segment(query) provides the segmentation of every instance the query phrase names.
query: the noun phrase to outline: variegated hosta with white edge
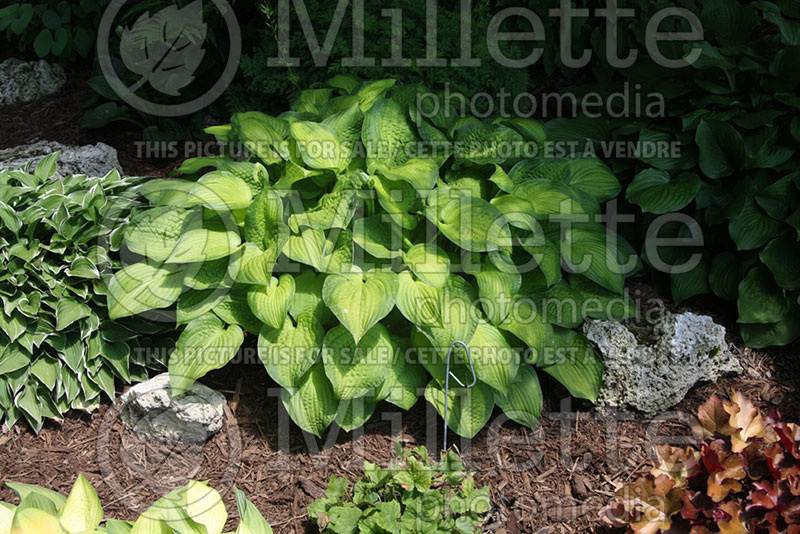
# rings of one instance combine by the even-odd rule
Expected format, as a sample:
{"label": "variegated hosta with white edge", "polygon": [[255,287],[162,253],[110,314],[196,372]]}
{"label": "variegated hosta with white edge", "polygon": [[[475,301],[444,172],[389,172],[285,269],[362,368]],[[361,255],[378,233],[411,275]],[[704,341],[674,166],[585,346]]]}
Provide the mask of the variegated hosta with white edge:
{"label": "variegated hosta with white edge", "polygon": [[[121,266],[120,259],[125,223],[142,215],[138,212],[148,207],[137,189],[147,182],[142,178],[122,177],[116,170],[102,177],[55,175],[57,152],[44,158],[35,166],[0,171],[0,296],[0,424],[11,426],[23,419],[38,433],[47,419],[61,419],[70,409],[93,410],[104,395],[113,400],[117,378],[127,383],[148,378],[146,369],[160,367],[159,361],[146,355],[159,353],[157,344],[164,343],[165,350],[171,343],[166,336],[153,336],[166,328],[138,317],[115,320],[121,307],[137,312],[171,304],[180,292],[182,275],[170,266],[143,262],[110,281],[113,270]],[[164,255],[157,243],[147,248],[149,254]],[[107,294],[120,295],[120,300],[107,307]]]}
{"label": "variegated hosta with white edge", "polygon": [[[615,308],[623,318],[632,311],[621,294],[631,247],[594,220],[605,203],[622,189],[610,169],[594,156],[564,158],[526,157],[521,144],[543,144],[548,127],[532,119],[458,119],[441,110],[424,116],[413,107],[420,88],[395,86],[392,80],[367,83],[340,75],[330,89],[302,92],[293,109],[276,117],[257,112],[236,113],[229,124],[208,129],[222,143],[239,143],[250,150],[243,160],[224,150],[219,156],[188,160],[176,171],[181,178],[145,187],[150,207],[135,216],[122,238],[128,248],[144,257],[120,270],[108,287],[112,316],[175,310],[182,333],[170,363],[174,391],[183,391],[194,380],[233,357],[247,334],[257,337],[258,355],[270,376],[284,389],[280,399],[298,427],[319,437],[333,421],[346,431],[364,425],[382,400],[408,410],[422,394],[443,414],[445,357],[454,341],[468,346],[479,384],[465,396],[454,394],[446,422],[456,433],[471,437],[485,424],[497,404],[519,423],[534,426],[542,403],[537,368],[561,380],[573,395],[593,400],[600,386],[601,366],[595,354],[576,362],[568,355],[581,345],[581,334],[565,335],[555,328],[578,326],[587,314],[604,315],[593,307],[572,320],[545,317],[544,310],[561,310],[547,298],[569,298],[580,308],[588,300],[625,303]],[[463,374],[468,368],[464,350],[454,350],[453,372]],[[212,364],[197,362],[204,350],[220,355]],[[443,150],[417,151],[435,143]]]}
{"label": "variegated hosta with white edge", "polygon": [[[16,493],[20,501],[18,505],[0,502],[0,534],[217,534],[221,534],[228,519],[228,513],[218,492],[204,483],[191,481],[185,486],[168,494],[157,501],[135,521],[127,521],[105,518],[101,503],[95,490],[82,473],[76,480],[68,497],[48,489],[32,485],[7,482],[8,486]],[[239,517],[239,524],[234,534],[272,534],[272,529],[258,510],[238,488],[234,488]]]}

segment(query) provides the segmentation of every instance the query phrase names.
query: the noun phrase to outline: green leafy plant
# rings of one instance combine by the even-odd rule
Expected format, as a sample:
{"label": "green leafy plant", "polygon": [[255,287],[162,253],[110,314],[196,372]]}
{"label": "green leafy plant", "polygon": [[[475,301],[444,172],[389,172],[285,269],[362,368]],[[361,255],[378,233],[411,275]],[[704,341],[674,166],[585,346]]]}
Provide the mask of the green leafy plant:
{"label": "green leafy plant", "polygon": [[[637,165],[619,161],[614,167],[618,175],[630,180],[625,197],[646,215],[642,229],[656,216],[680,211],[696,220],[703,235],[703,247],[662,247],[660,256],[670,265],[684,265],[697,252],[702,258],[689,271],[670,274],[664,282],[677,303],[707,292],[738,304],[741,334],[747,346],[758,347],[788,344],[800,337],[800,285],[792,269],[800,250],[800,178],[796,147],[800,137],[797,66],[800,61],[800,23],[792,18],[797,15],[786,2],[739,2],[735,0],[715,0],[696,5],[692,1],[681,2],[699,14],[707,40],[685,45],[685,54],[695,48],[701,53],[692,66],[682,69],[631,69],[630,78],[651,77],[644,85],[667,95],[668,118],[644,119],[633,128],[628,121],[615,129],[616,139],[679,144],[681,157],[640,157]],[[690,237],[691,231],[682,223],[666,225],[659,237],[674,238]]]}
{"label": "green leafy plant", "polygon": [[23,2],[13,3],[0,9],[0,38],[9,46],[15,46],[20,52],[32,46],[38,57],[46,59],[57,59],[61,63],[75,61],[89,56],[95,44],[98,26],[104,9],[108,4],[108,0],[82,0],[78,2],[69,2],[62,0],[47,0],[36,2]]}
{"label": "green leafy plant", "polygon": [[[108,309],[113,319],[157,309],[170,310],[183,331],[169,360],[172,390],[179,395],[197,379],[233,359],[247,332],[258,334],[258,355],[272,378],[283,387],[282,402],[298,426],[319,436],[334,421],[347,430],[362,426],[383,399],[406,410],[415,404],[420,390],[444,417],[447,353],[457,340],[467,345],[478,381],[474,388],[450,388],[447,425],[459,435],[473,437],[488,421],[496,404],[521,425],[535,426],[542,403],[538,372],[550,373],[575,396],[595,400],[601,383],[602,364],[585,337],[574,330],[586,317],[628,316],[634,310],[623,292],[625,272],[637,263],[630,246],[595,220],[602,202],[618,194],[621,185],[602,162],[595,157],[559,159],[515,155],[505,149],[543,142],[549,127],[532,120],[481,121],[442,114],[413,123],[415,87],[395,86],[393,79],[361,84],[353,78],[337,77],[330,88],[303,92],[292,110],[275,118],[258,112],[237,113],[230,124],[208,129],[223,142],[246,147],[250,157],[240,162],[227,155],[185,161],[182,179],[153,180],[141,189],[153,207],[132,218],[122,240],[129,251],[143,258],[119,271],[108,285]],[[469,375],[467,354],[456,347],[451,370],[465,382]],[[582,217],[567,229],[551,219],[568,213]],[[415,146],[440,146],[440,152],[417,156]],[[562,271],[562,261],[573,263],[574,274]]]}
{"label": "green leafy plant", "polygon": [[741,393],[734,393],[731,402],[720,400],[715,394],[698,409],[698,421],[692,428],[700,443],[694,447],[681,448],[662,445],[657,447],[658,463],[649,474],[618,490],[615,501],[604,511],[603,518],[614,526],[626,527],[629,532],[654,534],[672,532],[712,533],[800,532],[800,426],[783,422],[776,411],[765,417]]}
{"label": "green leafy plant", "polygon": [[148,342],[146,335],[157,331],[158,326],[139,319],[116,322],[109,321],[105,304],[105,278],[119,261],[116,254],[122,234],[116,231],[140,204],[133,189],[143,179],[122,177],[115,170],[104,177],[55,176],[57,152],[46,157],[34,168],[0,171],[0,244],[2,260],[0,291],[3,303],[0,318],[0,417],[10,427],[23,416],[37,432],[47,418],[59,418],[70,408],[91,410],[99,404],[101,392],[114,399],[115,377],[126,381],[146,379],[146,366],[158,366],[157,360],[147,358],[139,349]]}
{"label": "green leafy plant", "polygon": [[448,451],[440,462],[432,462],[424,446],[405,451],[398,441],[396,445],[396,456],[386,469],[368,461],[364,462],[364,476],[351,487],[346,479],[332,476],[324,496],[308,506],[308,513],[316,521],[321,531],[339,534],[363,533],[380,534],[398,534],[402,532],[445,533],[480,533],[480,526],[491,507],[488,487],[475,488],[474,473],[468,473],[455,450]]}
{"label": "green leafy plant", "polygon": [[[135,521],[122,521],[105,517],[98,495],[87,479],[81,473],[75,482],[70,493],[67,497],[46,488],[22,483],[5,483],[19,496],[20,504],[16,506],[0,501],[0,534],[221,534],[228,519],[228,514],[219,493],[204,483],[193,481],[181,488],[171,492],[157,501]],[[235,534],[272,534],[272,529],[257,509],[238,489],[234,487],[240,522]]]}

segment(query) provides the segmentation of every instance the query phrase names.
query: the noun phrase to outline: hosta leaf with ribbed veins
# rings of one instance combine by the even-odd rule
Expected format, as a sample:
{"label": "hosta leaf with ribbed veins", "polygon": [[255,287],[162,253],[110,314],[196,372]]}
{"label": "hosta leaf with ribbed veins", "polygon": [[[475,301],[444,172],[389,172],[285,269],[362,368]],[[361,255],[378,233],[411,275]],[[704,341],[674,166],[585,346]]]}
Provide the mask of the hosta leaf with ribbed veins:
{"label": "hosta leaf with ribbed veins", "polygon": [[392,364],[395,348],[387,330],[383,325],[378,324],[372,327],[357,344],[350,333],[342,326],[338,326],[328,331],[323,340],[323,351],[322,356],[326,374],[332,385],[334,393],[338,399],[347,400],[362,397],[375,397],[385,378],[387,368]]}
{"label": "hosta leaf with ribbed veins", "polygon": [[109,282],[107,297],[108,301],[109,317],[113,319],[134,315],[146,311],[168,307],[177,300],[181,292],[183,276],[183,271],[154,266],[146,262],[142,262],[130,265],[117,272]]}
{"label": "hosta leaf with ribbed veins", "polygon": [[394,308],[398,285],[397,276],[390,272],[371,271],[364,273],[356,272],[348,274],[336,274],[328,276],[324,283],[322,293],[325,304],[351,334],[357,343],[363,335]]}
{"label": "hosta leaf with ribbed veins", "polygon": [[283,274],[280,279],[272,277],[269,286],[256,285],[249,288],[247,299],[251,312],[266,325],[279,330],[283,324],[288,312],[289,305],[295,294],[295,280],[290,274]]}
{"label": "hosta leaf with ribbed veins", "polygon": [[[449,393],[447,423],[448,428],[457,434],[467,438],[473,438],[490,419],[495,404],[494,399],[494,392],[492,388],[478,381],[475,386],[469,389],[458,387],[451,387]],[[444,406],[445,394],[444,389],[437,381],[432,380],[425,389],[425,397],[434,407],[440,416],[444,418]]]}
{"label": "hosta leaf with ribbed veins", "polygon": [[520,368],[514,381],[506,394],[497,393],[494,398],[497,404],[509,418],[518,423],[531,428],[535,427],[541,414],[543,399],[541,388],[536,371],[532,365],[524,365]]}
{"label": "hosta leaf with ribbed veins", "polygon": [[671,179],[667,172],[655,169],[647,169],[636,175],[626,192],[627,200],[640,206],[644,212],[661,214],[679,211],[690,203],[698,193],[701,183],[699,177],[693,173],[682,173]]}
{"label": "hosta leaf with ribbed veins", "polygon": [[301,379],[297,388],[285,389],[281,392],[281,399],[283,404],[293,421],[303,430],[320,437],[324,431],[335,419],[339,403],[335,396],[329,380],[326,376],[323,364],[320,362],[312,367]]}
{"label": "hosta leaf with ribbed veins", "polygon": [[324,334],[323,328],[311,313],[306,312],[300,315],[295,322],[290,319],[285,320],[282,326],[277,329],[266,326],[261,331],[258,342],[258,355],[271,377],[281,386],[287,388],[298,387],[300,380],[310,368],[318,359]]}

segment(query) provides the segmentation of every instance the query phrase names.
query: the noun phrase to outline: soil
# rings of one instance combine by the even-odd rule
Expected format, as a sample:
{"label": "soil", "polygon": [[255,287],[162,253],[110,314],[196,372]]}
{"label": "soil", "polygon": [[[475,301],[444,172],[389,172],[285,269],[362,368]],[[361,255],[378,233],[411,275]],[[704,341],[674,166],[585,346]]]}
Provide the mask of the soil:
{"label": "soil", "polygon": [[[230,408],[224,429],[203,446],[147,444],[122,427],[116,408],[108,401],[92,414],[72,414],[62,422],[49,422],[37,436],[21,423],[0,434],[0,480],[38,484],[67,494],[78,473],[84,473],[98,491],[107,517],[133,519],[160,496],[192,479],[207,480],[222,493],[231,516],[227,529],[236,525],[233,485],[243,490],[280,534],[318,532],[304,509],[323,492],[331,475],[359,478],[364,460],[387,464],[397,439],[408,445],[426,445],[433,453],[442,444],[441,421],[423,399],[408,413],[382,404],[365,428],[351,434],[330,429],[325,442],[303,433],[289,421],[275,392],[279,391],[259,362],[233,364],[204,378],[203,382],[225,394]],[[609,501],[616,487],[647,471],[653,444],[665,441],[676,443],[689,434],[686,421],[713,392],[727,398],[733,390],[742,391],[762,408],[777,407],[789,420],[800,420],[800,349],[795,345],[765,352],[741,348],[731,309],[699,298],[683,308],[708,313],[729,329],[729,342],[745,368],[743,375],[695,387],[673,412],[651,419],[634,414],[600,415],[589,406],[561,396],[555,383],[542,384],[548,393],[540,424],[534,431],[506,421],[498,409],[491,423],[472,440],[456,440],[468,467],[476,472],[478,485],[490,485],[494,508],[483,531],[508,534],[537,533],[609,532],[599,522],[598,513]],[[14,146],[39,138],[70,144],[104,142],[116,148],[126,173],[166,176],[178,161],[141,159],[134,148],[141,134],[137,128],[117,125],[85,133],[76,127],[84,102],[92,93],[75,75],[60,94],[32,104],[0,111],[0,147]],[[655,298],[648,286],[635,283],[631,288],[641,300]],[[18,502],[11,490],[0,484],[0,501]]]}

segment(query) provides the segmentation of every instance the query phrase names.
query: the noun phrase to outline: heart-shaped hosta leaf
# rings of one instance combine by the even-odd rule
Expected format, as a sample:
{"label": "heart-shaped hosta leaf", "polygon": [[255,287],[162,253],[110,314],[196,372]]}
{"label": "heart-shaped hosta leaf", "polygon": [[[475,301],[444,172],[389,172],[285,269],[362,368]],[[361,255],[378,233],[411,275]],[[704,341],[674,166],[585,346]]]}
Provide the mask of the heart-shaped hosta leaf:
{"label": "heart-shaped hosta leaf", "polygon": [[420,328],[435,350],[444,358],[453,342],[458,341],[469,343],[477,326],[480,315],[480,311],[476,303],[477,299],[477,294],[474,288],[465,280],[459,276],[452,275],[445,286],[440,291],[440,303],[441,315],[440,326],[425,326]]}
{"label": "heart-shaped hosta leaf", "polygon": [[313,169],[329,169],[339,171],[344,170],[349,163],[350,150],[342,144],[334,131],[329,125],[307,121],[297,121],[291,123],[290,127],[292,136],[296,141],[305,165]]}
{"label": "heart-shaped hosta leaf", "polygon": [[626,268],[622,260],[621,246],[615,236],[608,236],[603,226],[599,226],[586,228],[571,227],[567,232],[561,248],[562,257],[570,264],[570,270],[582,274],[594,282],[611,291],[622,294]]}
{"label": "heart-shaped hosta leaf", "polygon": [[356,220],[353,224],[353,241],[370,254],[376,258],[389,259],[401,255],[402,237],[402,228],[393,222],[389,216],[374,215],[363,219]]}
{"label": "heart-shaped hosta leaf", "polygon": [[367,422],[374,412],[377,403],[373,400],[361,397],[349,400],[340,401],[335,420],[335,421],[344,431],[348,432],[361,427]]}
{"label": "heart-shaped hosta leaf", "polygon": [[548,346],[543,359],[537,362],[537,366],[555,378],[566,387],[572,396],[589,400],[594,403],[602,385],[603,365],[587,338],[576,331],[559,329],[555,331]]}
{"label": "heart-shaped hosta leaf", "polygon": [[163,267],[158,267],[145,262],[130,265],[117,272],[109,282],[107,295],[109,314],[110,319],[116,319],[133,315],[146,311],[168,307],[178,299],[182,288],[183,272]]}
{"label": "heart-shaped hosta leaf", "polygon": [[738,296],[739,317],[737,322],[744,323],[755,323],[766,324],[779,322],[789,309],[790,303],[779,286],[775,282],[770,272],[763,267],[757,267],[749,272],[739,285]]}
{"label": "heart-shaped hosta leaf", "polygon": [[487,252],[511,247],[511,237],[508,227],[508,222],[500,211],[485,200],[451,190],[450,188],[439,188],[430,195],[426,215],[449,240],[466,250],[477,252]]}
{"label": "heart-shaped hosta leaf", "polygon": [[225,326],[221,320],[212,314],[208,314],[189,323],[181,334],[176,344],[176,350],[170,355],[169,366],[171,393],[176,396],[186,391],[194,382],[198,378],[202,377],[210,371],[221,368],[231,360],[239,349],[244,339],[242,329],[235,325]]}
{"label": "heart-shaped hosta leaf", "polygon": [[518,300],[512,311],[498,327],[513,334],[528,346],[531,352],[525,359],[533,364],[540,358],[544,350],[545,345],[552,335],[552,326],[543,320],[541,313],[530,298]]}
{"label": "heart-shaped hosta leaf", "polygon": [[397,307],[408,320],[419,326],[441,326],[441,314],[440,301],[441,297],[439,288],[431,286],[420,280],[415,280],[409,271],[403,271],[398,276],[398,290],[396,298]]}
{"label": "heart-shaped hosta leaf", "polygon": [[384,325],[377,324],[370,329],[359,342],[355,343],[349,332],[341,325],[333,328],[324,336],[322,357],[325,367],[325,372],[332,385],[334,393],[338,399],[347,400],[362,397],[375,397],[385,378],[387,369],[393,362],[395,347]]}
{"label": "heart-shaped hosta leaf", "polygon": [[362,134],[362,141],[366,149],[368,167],[370,171],[376,167],[389,168],[395,168],[405,163],[409,159],[407,154],[408,146],[416,141],[416,137],[408,123],[406,115],[398,103],[392,100],[385,99],[379,101],[365,113]]}
{"label": "heart-shaped hosta leaf", "polygon": [[198,180],[193,188],[188,192],[187,206],[199,205],[218,212],[230,211],[248,208],[252,199],[252,190],[243,180],[230,173],[222,171],[216,171],[207,174]]}
{"label": "heart-shaped hosta leaf", "polygon": [[124,238],[127,248],[132,252],[142,255],[155,262],[163,262],[172,255],[184,231],[191,229],[198,229],[201,225],[200,212],[166,207],[157,207],[142,212],[133,218],[125,230]]}
{"label": "heart-shaped hosta leaf", "polygon": [[66,532],[73,534],[92,532],[98,527],[103,518],[103,512],[100,501],[95,490],[83,475],[79,473],[60,515],[61,525]]}
{"label": "heart-shaped hosta leaf", "polygon": [[405,252],[403,256],[405,262],[417,277],[428,284],[435,287],[443,287],[447,281],[450,274],[450,260],[447,254],[440,248],[433,243],[415,244]]}
{"label": "heart-shaped hosta leaf", "polygon": [[287,232],[283,223],[283,202],[276,192],[266,186],[255,198],[248,208],[245,220],[244,234],[247,242],[255,244],[262,250],[268,250],[281,241],[281,236]]}
{"label": "heart-shaped hosta leaf", "polygon": [[541,414],[543,398],[541,389],[537,374],[533,366],[523,364],[520,368],[514,381],[506,394],[496,393],[495,400],[497,404],[509,418],[518,423],[531,428],[535,427]]}
{"label": "heart-shaped hosta leaf", "polygon": [[476,278],[482,308],[491,322],[496,325],[502,323],[510,312],[516,295],[521,285],[522,276],[510,264],[502,264],[502,271],[490,261],[486,261],[477,266],[477,270],[469,272]]}
{"label": "heart-shaped hosta leaf", "polygon": [[283,251],[291,260],[314,267],[318,272],[331,273],[339,273],[348,271],[353,259],[352,236],[348,230],[335,229],[330,231],[327,237],[322,231],[309,228],[303,228],[300,236],[294,235],[289,237]]}
{"label": "heart-shaped hosta leaf", "polygon": [[394,306],[398,285],[397,276],[390,272],[370,271],[364,273],[356,272],[348,274],[337,274],[328,276],[325,280],[322,293],[325,304],[351,334],[357,344],[361,339],[363,335],[390,312]]}
{"label": "heart-shaped hosta leaf", "polygon": [[295,280],[290,274],[283,274],[279,279],[272,277],[269,286],[253,286],[249,289],[247,299],[251,312],[267,326],[276,329],[280,329],[286,317],[290,303],[295,293]]}
{"label": "heart-shaped hosta leaf", "polygon": [[636,175],[626,192],[626,197],[628,201],[640,206],[644,212],[659,214],[677,212],[689,204],[696,196],[700,188],[701,182],[699,177],[693,173],[681,173],[672,180],[667,172],[655,169],[647,169]]}
{"label": "heart-shaped hosta leaf", "polygon": [[482,321],[477,326],[468,345],[477,378],[501,393],[506,393],[515,377],[519,366],[519,355],[508,344],[502,333],[493,325]]}
{"label": "heart-shaped hosta leaf", "polygon": [[285,320],[281,328],[277,329],[266,326],[262,329],[258,342],[258,355],[271,377],[281,386],[287,388],[298,387],[301,379],[318,358],[324,334],[323,328],[313,315],[307,312],[299,316],[296,323],[290,319]]}
{"label": "heart-shaped hosta leaf", "polygon": [[[467,438],[473,438],[485,425],[491,417],[494,406],[494,391],[488,386],[479,381],[471,388],[451,387],[449,393],[447,423],[448,428],[457,434]],[[425,389],[425,399],[432,404],[440,416],[444,418],[445,393],[443,388],[437,381],[432,380]]]}
{"label": "heart-shaped hosta leaf", "polygon": [[465,125],[457,129],[454,134],[455,150],[455,158],[465,160],[478,164],[499,164],[514,156],[521,148],[522,136],[516,131],[500,124],[490,124],[477,122]]}
{"label": "heart-shaped hosta leaf", "polygon": [[326,375],[323,364],[321,362],[314,365],[301,379],[297,388],[285,389],[281,392],[281,399],[283,404],[293,421],[303,430],[320,437],[324,431],[335,419],[339,403],[335,396],[330,383]]}
{"label": "heart-shaped hosta leaf", "polygon": [[439,178],[439,168],[435,161],[431,159],[412,158],[401,166],[393,168],[389,166],[381,165],[376,166],[377,172],[389,180],[396,182],[399,181],[404,181],[413,186],[417,193],[423,197],[427,196],[427,192],[434,188]]}

